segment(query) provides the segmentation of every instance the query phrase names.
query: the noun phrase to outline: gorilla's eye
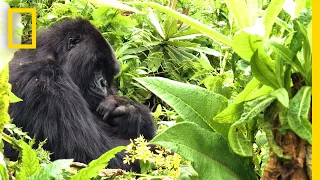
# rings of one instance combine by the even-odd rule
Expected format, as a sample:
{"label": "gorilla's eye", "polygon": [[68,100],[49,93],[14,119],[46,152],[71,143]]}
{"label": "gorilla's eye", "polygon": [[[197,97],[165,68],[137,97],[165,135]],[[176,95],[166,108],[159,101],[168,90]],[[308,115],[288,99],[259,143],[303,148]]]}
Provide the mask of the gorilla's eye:
{"label": "gorilla's eye", "polygon": [[75,47],[77,43],[78,44],[81,40],[81,35],[77,35],[77,36],[70,38],[69,39],[68,44],[68,48],[69,50]]}

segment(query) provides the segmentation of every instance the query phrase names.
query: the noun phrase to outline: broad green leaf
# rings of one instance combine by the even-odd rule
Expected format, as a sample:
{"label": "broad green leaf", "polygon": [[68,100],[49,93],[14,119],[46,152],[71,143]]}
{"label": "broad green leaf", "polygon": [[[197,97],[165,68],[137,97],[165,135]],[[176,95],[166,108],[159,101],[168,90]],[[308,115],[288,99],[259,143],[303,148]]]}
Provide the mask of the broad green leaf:
{"label": "broad green leaf", "polygon": [[13,94],[11,91],[9,95],[10,101],[10,103],[15,103],[23,101],[22,99],[18,97],[14,94]]}
{"label": "broad green leaf", "polygon": [[278,81],[277,82],[276,76],[274,70],[275,69],[274,64],[269,56],[265,53],[263,49],[260,49],[256,51],[252,57],[250,63],[252,72],[255,78],[256,78],[262,83],[275,89],[279,88]]}
{"label": "broad green leaf", "polygon": [[161,26],[159,19],[155,13],[154,13],[152,9],[151,8],[148,12],[148,16],[152,24],[156,29],[159,35],[164,39],[166,38]]}
{"label": "broad green leaf", "polygon": [[41,168],[39,172],[32,176],[33,177],[28,178],[28,180],[48,180],[57,179],[58,176],[61,176],[61,174],[63,171],[63,169],[66,169],[70,167],[70,164],[74,161],[71,159],[59,159],[61,160],[57,160]]}
{"label": "broad green leaf", "polygon": [[195,20],[188,16],[178,12],[170,8],[171,7],[163,6],[162,5],[152,2],[129,2],[128,4],[134,5],[138,5],[147,6],[151,7],[160,12],[165,13],[168,15],[173,17],[181,21],[185,24],[190,26],[190,27],[195,29],[210,37],[211,38],[221,42],[225,44],[226,45],[231,46],[231,40],[226,36],[218,32],[212,28],[196,20]]}
{"label": "broad green leaf", "polygon": [[259,48],[263,47],[263,42],[264,26],[262,25],[257,25],[257,26],[246,28],[237,32],[233,38],[232,43],[232,47],[236,52],[239,56],[245,60],[250,61],[251,58],[255,51]]}
{"label": "broad green leaf", "polygon": [[227,180],[240,179],[247,180],[256,179],[252,168],[247,165],[245,159],[231,152],[228,143],[222,135],[208,131],[200,127],[193,123],[183,122],[184,123],[179,123],[156,136],[150,143],[161,145],[170,149],[182,156],[183,158],[192,162],[194,168],[197,172],[200,180],[207,180],[211,179],[220,180]]}
{"label": "broad green leaf", "polygon": [[277,99],[284,107],[288,108],[289,106],[289,96],[287,90],[285,88],[281,88],[276,90],[275,90],[270,93],[270,95],[276,98],[277,98]]}
{"label": "broad green leaf", "polygon": [[[240,30],[241,29],[246,28],[251,26],[254,24],[251,24],[249,14],[247,10],[247,4],[245,0],[226,0],[223,2],[225,2],[227,6],[229,11],[234,19]],[[254,23],[256,22],[251,22]]]}
{"label": "broad green leaf", "polygon": [[37,173],[38,170],[40,170],[40,166],[39,161],[37,158],[35,150],[32,149],[27,143],[22,140],[20,140],[17,143],[18,145],[21,149],[20,154],[21,152],[21,164],[20,169],[17,174],[16,178],[20,180],[26,179]]}
{"label": "broad green leaf", "polygon": [[184,120],[189,122],[193,122],[199,125],[199,126],[208,130],[214,130],[223,134],[226,135],[228,131],[228,127],[226,125],[218,123],[212,121],[213,117],[227,107],[227,100],[224,96],[217,94],[211,92],[206,89],[197,86],[174,81],[168,79],[162,78],[147,77],[145,78],[141,78],[135,79],[143,85],[173,108]]}
{"label": "broad green leaf", "polygon": [[255,78],[251,78],[253,79],[248,83],[243,91],[236,96],[233,103],[240,103],[242,102],[251,100],[256,98],[267,94],[273,90],[271,87],[263,85]]}
{"label": "broad green leaf", "polygon": [[312,91],[311,92],[311,87],[305,86],[304,85],[298,92],[291,100],[290,102],[288,114],[288,122],[290,127],[297,135],[303,139],[307,140],[311,145],[312,143],[312,126],[310,122],[308,117],[310,106],[311,99],[311,95]]}
{"label": "broad green leaf", "polygon": [[89,180],[94,177],[98,175],[98,174],[102,169],[107,167],[110,160],[115,157],[115,155],[126,148],[126,146],[118,146],[108,151],[102,155],[97,159],[92,161],[88,164],[88,167],[82,169],[75,175],[70,178],[73,180]]}
{"label": "broad green leaf", "polygon": [[267,96],[264,96],[245,103],[244,106],[244,112],[241,117],[238,121],[231,125],[228,135],[228,138],[230,146],[234,152],[242,156],[252,156],[253,154],[252,146],[253,140],[253,129],[252,129],[255,123],[255,122],[254,118],[267,108],[273,101],[276,98]]}
{"label": "broad green leaf", "polygon": [[270,34],[274,23],[278,15],[282,9],[283,5],[285,1],[286,0],[272,0],[267,9],[264,18],[265,32],[264,37],[267,38],[268,38]]}
{"label": "broad green leaf", "polygon": [[234,103],[230,105],[220,113],[216,116],[213,119],[213,121],[220,123],[233,123],[239,120],[240,119],[243,112],[243,102],[241,103]]}

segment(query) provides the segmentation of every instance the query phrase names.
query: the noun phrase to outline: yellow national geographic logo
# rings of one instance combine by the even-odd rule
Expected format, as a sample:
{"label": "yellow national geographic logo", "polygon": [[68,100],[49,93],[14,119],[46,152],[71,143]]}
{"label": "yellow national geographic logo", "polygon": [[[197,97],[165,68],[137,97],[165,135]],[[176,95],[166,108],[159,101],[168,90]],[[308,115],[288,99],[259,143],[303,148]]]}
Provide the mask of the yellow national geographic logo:
{"label": "yellow national geographic logo", "polygon": [[[34,8],[9,8],[8,11],[8,48],[27,49],[35,49],[36,47],[36,9]],[[12,27],[13,24],[12,19],[13,21],[12,15],[13,17],[13,13],[31,13],[32,19],[32,43],[30,44],[13,44],[13,31]]]}

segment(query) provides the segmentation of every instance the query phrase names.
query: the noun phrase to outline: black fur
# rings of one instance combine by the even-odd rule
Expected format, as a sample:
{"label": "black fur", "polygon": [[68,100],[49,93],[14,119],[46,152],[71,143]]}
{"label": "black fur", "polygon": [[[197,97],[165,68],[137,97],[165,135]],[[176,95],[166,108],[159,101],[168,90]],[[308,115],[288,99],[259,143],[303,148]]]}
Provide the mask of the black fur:
{"label": "black fur", "polygon": [[[112,48],[95,27],[86,20],[80,19],[71,19],[67,18],[56,23],[48,29],[38,33],[37,40],[37,50],[19,50],[10,63],[10,82],[14,93],[24,101],[11,105],[9,111],[14,123],[39,141],[49,138],[44,148],[54,153],[51,159],[72,158],[76,161],[87,163],[116,146],[128,144],[130,138],[135,138],[141,134],[148,139],[154,138],[156,129],[148,108],[141,104],[129,100],[123,97],[117,96],[115,89],[111,87],[113,78],[119,71],[119,65],[114,55]],[[127,169],[132,168],[122,165],[123,154],[118,156],[109,163],[109,168],[122,168]]]}

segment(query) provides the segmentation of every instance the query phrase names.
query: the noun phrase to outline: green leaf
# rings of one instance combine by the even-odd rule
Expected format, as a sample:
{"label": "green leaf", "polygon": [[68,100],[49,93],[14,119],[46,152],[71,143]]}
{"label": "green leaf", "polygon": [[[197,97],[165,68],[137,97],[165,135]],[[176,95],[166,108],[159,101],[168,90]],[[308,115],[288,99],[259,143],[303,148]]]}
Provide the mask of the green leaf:
{"label": "green leaf", "polygon": [[247,5],[245,0],[227,0],[223,1],[225,2],[228,8],[228,9],[232,16],[235,20],[236,24],[238,25],[239,29],[242,29],[253,25],[256,22],[250,22],[250,19],[249,14],[247,10]]}
{"label": "green leaf", "polygon": [[288,122],[290,127],[297,135],[303,139],[307,140],[311,145],[312,143],[312,126],[308,118],[309,111],[311,99],[311,95],[312,91],[311,92],[311,87],[305,86],[298,91],[298,92],[291,100],[290,102],[288,114]]}
{"label": "green leaf", "polygon": [[284,107],[288,108],[289,106],[289,96],[287,90],[285,88],[281,88],[276,90],[275,90],[270,93],[270,95],[276,98],[277,98],[277,99]]}
{"label": "green leaf", "polygon": [[173,18],[169,16],[167,16],[164,27],[165,27],[165,31],[166,39],[168,39],[172,37],[176,32],[177,34],[177,32],[179,28],[178,24],[178,20]]}
{"label": "green leaf", "polygon": [[256,51],[252,57],[250,63],[253,75],[256,78],[262,83],[275,89],[279,88],[278,82],[276,78],[276,76],[274,70],[275,69],[274,64],[269,56],[265,53],[263,49],[260,49]]}
{"label": "green leaf", "polygon": [[244,109],[245,108],[241,117],[240,120],[231,125],[228,136],[229,143],[233,151],[238,154],[242,156],[252,156],[253,154],[252,146],[253,140],[253,129],[252,129],[255,123],[254,118],[267,108],[273,101],[276,98],[272,97],[264,96],[248,102],[247,101],[244,105]]}
{"label": "green leaf", "polygon": [[199,126],[208,130],[214,130],[221,133],[226,135],[228,131],[228,127],[223,124],[217,123],[212,120],[217,114],[227,107],[227,100],[224,96],[217,94],[211,92],[203,88],[197,86],[174,81],[168,79],[162,78],[147,77],[145,78],[141,78],[135,79],[140,83],[152,92],[159,97],[169,105],[186,121],[195,123],[199,125]]}
{"label": "green leaf", "polygon": [[270,43],[273,47],[273,49],[277,55],[279,55],[281,59],[286,61],[289,64],[296,68],[300,73],[304,74],[304,70],[303,70],[302,66],[299,61],[294,61],[294,58],[297,56],[291,50],[283,45],[273,41],[270,42]]}
{"label": "green leaf", "polygon": [[[302,45],[303,51],[304,65],[304,71],[306,74],[306,76],[305,77],[308,85],[311,85],[312,81],[312,53],[310,43],[309,41],[307,29],[298,21],[297,22],[297,26],[298,24],[299,31],[303,36],[304,40],[303,41],[303,47]],[[308,75],[309,73],[310,75],[310,76]]]}
{"label": "green leaf", "polygon": [[159,21],[159,19],[155,13],[154,13],[152,9],[148,11],[148,16],[152,24],[156,29],[159,35],[164,39],[165,39],[165,35],[162,29],[161,25]]}
{"label": "green leaf", "polygon": [[29,180],[50,180],[55,179],[60,175],[61,175],[63,169],[66,169],[70,167],[70,164],[74,161],[71,159],[59,159],[61,160],[57,160],[41,168],[39,172],[28,179]]}
{"label": "green leaf", "polygon": [[183,122],[184,123],[179,123],[156,136],[151,142],[152,143],[164,146],[172,150],[180,155],[184,158],[192,162],[194,168],[199,175],[199,179],[204,180],[214,179],[217,180],[223,180],[240,179],[247,180],[256,179],[252,168],[246,164],[245,159],[231,152],[229,148],[228,143],[222,135],[208,131],[200,127],[193,123]]}
{"label": "green leaf", "polygon": [[242,102],[251,100],[264,95],[269,94],[273,89],[268,86],[262,85],[256,78],[252,78],[252,80],[248,83],[243,91],[236,96],[233,103],[240,103]]}
{"label": "green leaf", "polygon": [[21,165],[20,169],[17,174],[17,179],[20,180],[26,179],[29,177],[30,177],[36,173],[40,168],[39,160],[37,158],[35,150],[32,149],[27,143],[22,140],[19,140],[17,143],[18,145],[21,149],[20,154],[21,152]]}
{"label": "green leaf", "polygon": [[243,112],[243,103],[234,103],[230,105],[220,113],[216,116],[213,119],[213,121],[220,123],[233,123],[239,120],[240,119]]}
{"label": "green leaf", "polygon": [[11,91],[9,95],[10,103],[15,103],[23,101],[22,99],[18,97],[14,94],[13,94]]}
{"label": "green leaf", "polygon": [[115,155],[126,148],[126,146],[118,146],[108,151],[102,155],[97,159],[90,162],[88,166],[88,167],[82,169],[75,175],[70,178],[73,180],[89,180],[94,177],[98,175],[98,174],[102,169],[107,167],[110,160],[115,157]]}
{"label": "green leaf", "polygon": [[199,61],[203,68],[209,71],[215,70],[214,69],[211,65],[209,60],[205,54],[200,52],[200,56]]}
{"label": "green leaf", "polygon": [[263,42],[264,26],[260,25],[257,25],[257,26],[246,28],[237,32],[233,38],[232,43],[232,47],[236,52],[239,56],[245,60],[250,61],[251,58],[255,51],[259,48],[263,47]]}
{"label": "green leaf", "polygon": [[264,18],[265,32],[264,37],[268,38],[272,29],[272,27],[278,15],[282,9],[283,3],[284,5],[285,0],[272,0],[267,9]]}

